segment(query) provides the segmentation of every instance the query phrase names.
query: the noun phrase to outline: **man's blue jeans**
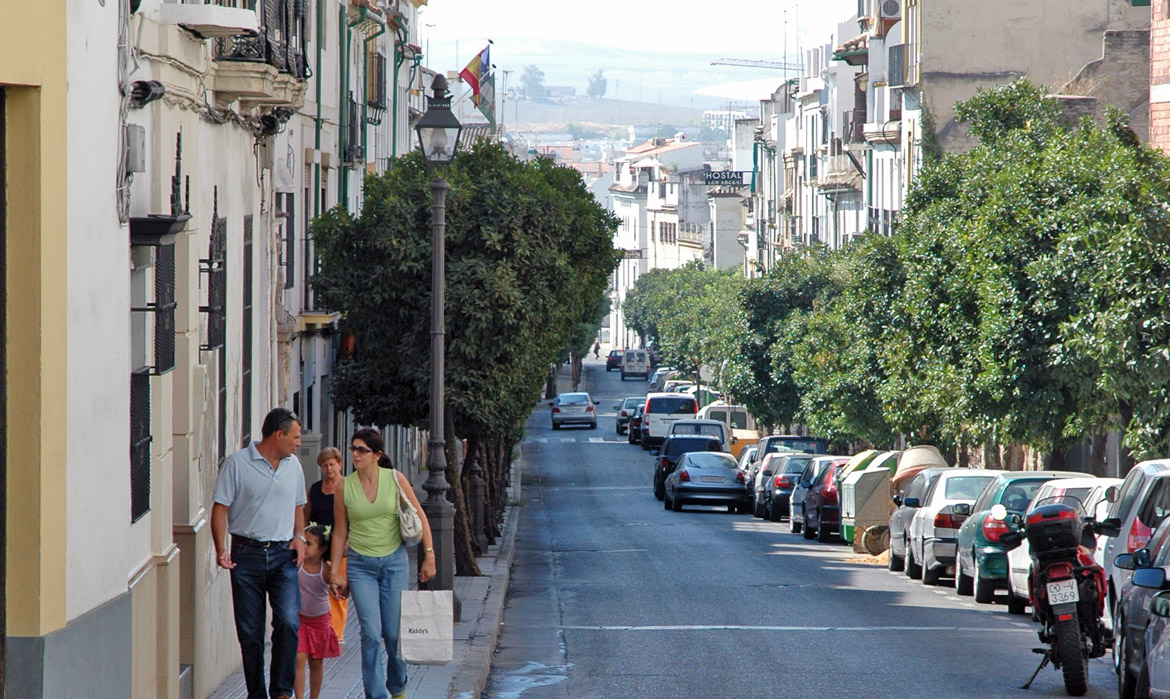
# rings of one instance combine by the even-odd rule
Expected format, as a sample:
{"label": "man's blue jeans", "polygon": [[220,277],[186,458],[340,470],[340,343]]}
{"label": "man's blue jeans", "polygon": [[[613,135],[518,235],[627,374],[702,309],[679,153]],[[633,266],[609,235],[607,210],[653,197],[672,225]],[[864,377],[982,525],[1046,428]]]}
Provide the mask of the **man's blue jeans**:
{"label": "man's blue jeans", "polygon": [[248,699],[268,699],[264,675],[264,628],[266,617],[266,604],[270,602],[272,609],[272,655],[270,673],[271,697],[293,696],[299,624],[300,598],[298,574],[295,551],[280,545],[265,547],[245,543],[233,538],[231,556],[235,566],[231,571],[233,606],[238,639],[240,644]]}
{"label": "man's blue jeans", "polygon": [[[401,593],[406,589],[409,563],[406,547],[400,545],[397,550],[384,557],[363,556],[350,549],[347,562],[347,579],[360,624],[363,686],[367,699],[385,699],[404,690],[407,682],[407,664],[398,657],[398,641],[401,612]],[[388,657],[386,668],[382,669],[381,656],[383,641]]]}

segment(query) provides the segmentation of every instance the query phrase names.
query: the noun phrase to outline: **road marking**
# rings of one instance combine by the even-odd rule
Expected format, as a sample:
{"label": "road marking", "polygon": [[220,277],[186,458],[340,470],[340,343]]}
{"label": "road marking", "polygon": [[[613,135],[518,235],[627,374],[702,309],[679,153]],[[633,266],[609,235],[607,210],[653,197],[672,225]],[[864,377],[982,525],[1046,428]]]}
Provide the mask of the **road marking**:
{"label": "road marking", "polygon": [[562,443],[572,443],[576,442],[576,438],[561,438],[560,441]]}
{"label": "road marking", "polygon": [[648,549],[627,549],[605,550],[584,549],[570,550],[555,550],[554,548],[553,553],[559,554],[574,553],[595,553],[602,554],[625,553],[639,553],[648,552]]}
{"label": "road marking", "polygon": [[1013,625],[1018,627],[1025,628],[1031,628],[1028,624],[1021,622],[1011,622]]}
{"label": "road marking", "polygon": [[930,633],[945,632],[998,633],[1008,632],[1027,633],[1032,629],[976,628],[953,626],[870,626],[848,627],[813,626],[724,625],[665,625],[643,626],[595,626],[575,625],[559,627],[566,630],[623,631],[716,631],[741,630],[745,631],[816,632],[926,632]]}
{"label": "road marking", "polygon": [[592,437],[587,440],[591,443],[616,444],[625,444],[628,443],[624,440],[608,440],[604,438],[598,437]]}
{"label": "road marking", "polygon": [[946,596],[948,595],[948,592],[941,590],[933,590],[934,593],[939,595]]}

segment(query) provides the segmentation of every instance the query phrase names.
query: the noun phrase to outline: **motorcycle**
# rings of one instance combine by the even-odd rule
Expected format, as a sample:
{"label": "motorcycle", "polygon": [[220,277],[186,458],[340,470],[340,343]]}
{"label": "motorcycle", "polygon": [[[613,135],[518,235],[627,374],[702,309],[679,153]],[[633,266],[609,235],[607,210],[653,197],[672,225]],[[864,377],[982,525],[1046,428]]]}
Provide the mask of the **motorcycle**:
{"label": "motorcycle", "polygon": [[1118,536],[1121,524],[1116,518],[1099,521],[1086,517],[1080,500],[1070,496],[1057,496],[1036,503],[1025,516],[1008,512],[1001,504],[992,507],[991,518],[1008,523],[1011,529],[1000,538],[1010,551],[1026,539],[1030,548],[1029,598],[1036,617],[1041,624],[1039,639],[1046,646],[1032,651],[1043,656],[1039,666],[1022,689],[1028,689],[1043,668],[1050,663],[1062,672],[1066,691],[1069,695],[1080,696],[1087,692],[1089,659],[1103,656],[1112,644],[1111,634],[1102,622],[1106,592],[1104,569],[1093,560],[1097,535]]}

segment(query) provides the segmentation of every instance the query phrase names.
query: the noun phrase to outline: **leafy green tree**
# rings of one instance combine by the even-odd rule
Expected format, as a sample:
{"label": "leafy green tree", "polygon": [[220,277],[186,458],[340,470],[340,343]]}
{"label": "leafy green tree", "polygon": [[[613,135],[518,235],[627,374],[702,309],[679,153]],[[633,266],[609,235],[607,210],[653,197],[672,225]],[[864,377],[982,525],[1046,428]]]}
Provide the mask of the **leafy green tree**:
{"label": "leafy green tree", "polygon": [[594,99],[599,99],[605,96],[607,89],[607,81],[602,70],[599,69],[595,74],[590,77],[587,94]]}
{"label": "leafy green tree", "polygon": [[[576,172],[544,161],[520,162],[497,144],[482,141],[460,152],[444,174],[451,186],[447,204],[447,325],[446,332],[448,480],[453,486],[449,494],[457,509],[456,544],[458,574],[476,574],[466,507],[466,474],[458,472],[452,437],[468,438],[470,455],[494,455],[486,475],[494,506],[502,507],[502,465],[541,391],[545,368],[574,342],[581,323],[600,320],[598,301],[619,258],[610,243],[617,221],[594,202]],[[429,328],[431,267],[429,175],[416,151],[396,160],[383,175],[367,177],[362,215],[353,218],[339,206],[316,221],[313,230],[321,265],[314,282],[322,303],[343,312],[343,328],[354,337],[352,354],[339,360],[333,383],[335,404],[352,410],[359,423],[425,425],[429,418]]]}
{"label": "leafy green tree", "polygon": [[521,76],[521,84],[523,85],[526,96],[531,99],[540,98],[546,96],[546,89],[544,84],[545,76],[544,72],[536,65],[531,64],[524,67]]}

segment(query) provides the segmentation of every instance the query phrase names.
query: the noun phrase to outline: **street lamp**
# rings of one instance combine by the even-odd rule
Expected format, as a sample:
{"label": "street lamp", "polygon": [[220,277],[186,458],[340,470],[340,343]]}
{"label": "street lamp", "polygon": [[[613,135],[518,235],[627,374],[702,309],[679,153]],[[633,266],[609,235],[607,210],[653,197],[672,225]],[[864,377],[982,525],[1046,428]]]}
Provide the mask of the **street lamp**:
{"label": "street lamp", "polygon": [[[427,459],[428,476],[423,486],[428,498],[421,504],[431,526],[435,550],[436,574],[432,589],[453,591],[454,564],[453,505],[445,498],[450,486],[446,479],[444,403],[445,389],[445,200],[449,185],[441,176],[438,166],[449,164],[454,158],[461,130],[460,121],[452,114],[445,76],[437,75],[432,84],[433,95],[427,98],[428,107],[416,126],[421,154],[431,171],[432,215],[432,296],[431,337],[430,423]],[[456,621],[461,620],[461,603],[454,597],[454,616]]]}

